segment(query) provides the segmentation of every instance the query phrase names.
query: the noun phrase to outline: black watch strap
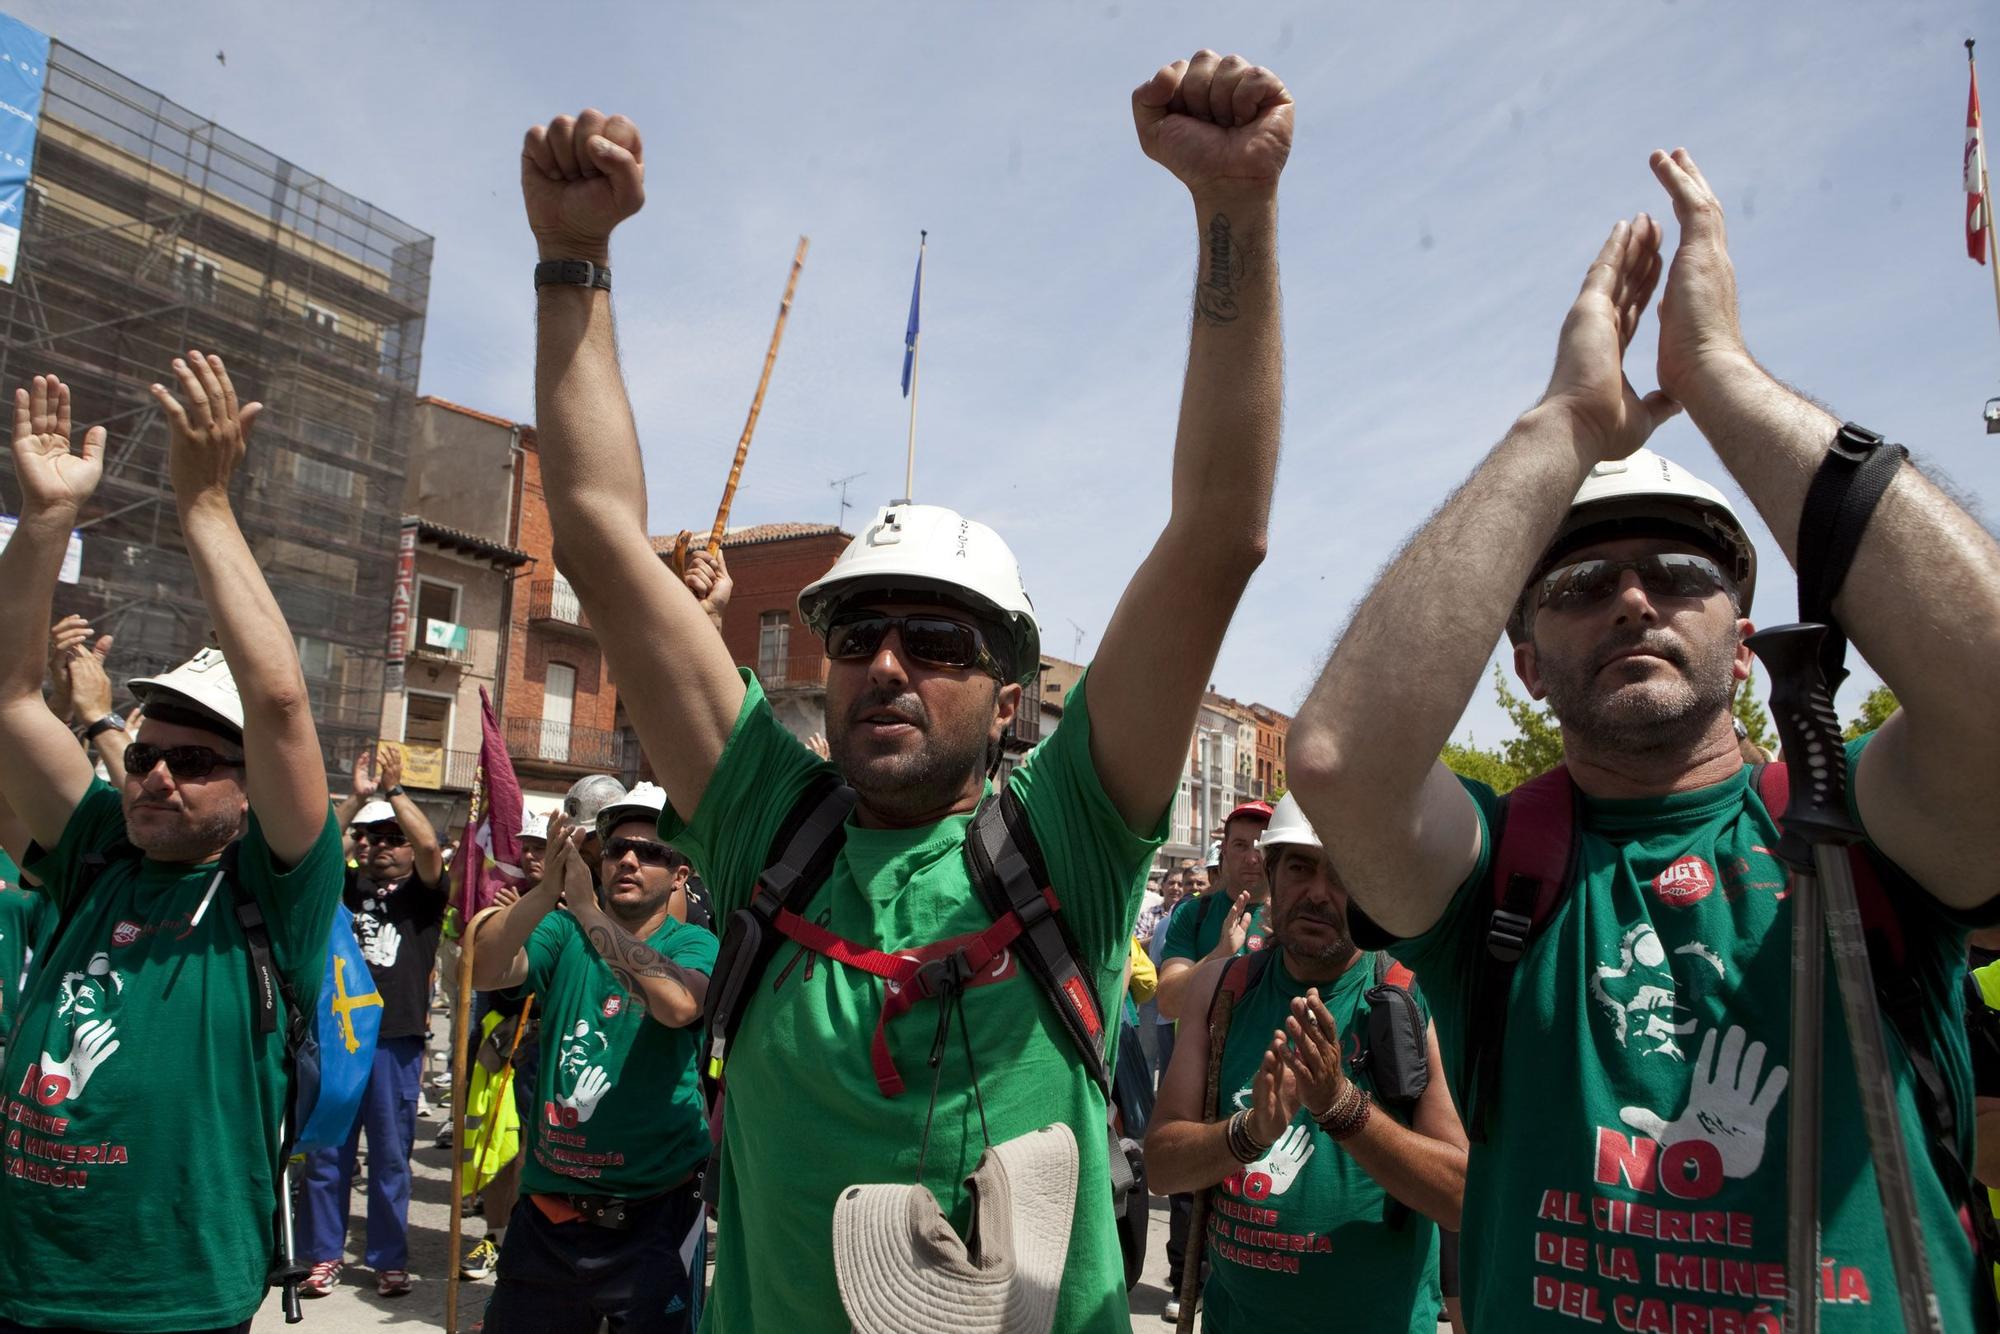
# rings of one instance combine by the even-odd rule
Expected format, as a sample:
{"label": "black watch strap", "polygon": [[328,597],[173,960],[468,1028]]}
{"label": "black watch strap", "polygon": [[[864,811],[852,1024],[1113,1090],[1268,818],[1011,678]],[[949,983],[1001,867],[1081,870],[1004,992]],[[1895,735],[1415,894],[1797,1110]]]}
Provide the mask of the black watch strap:
{"label": "black watch strap", "polygon": [[396,797],[406,795],[404,787],[399,784],[383,790],[382,796],[392,799]]}
{"label": "black watch strap", "polygon": [[90,741],[107,731],[116,730],[122,732],[126,730],[124,720],[116,714],[107,714],[89,725],[82,733],[82,740]]}
{"label": "black watch strap", "polygon": [[611,287],[611,271],[609,267],[597,265],[588,260],[561,259],[538,262],[534,270],[534,284],[537,289],[552,285],[578,286],[609,291]]}

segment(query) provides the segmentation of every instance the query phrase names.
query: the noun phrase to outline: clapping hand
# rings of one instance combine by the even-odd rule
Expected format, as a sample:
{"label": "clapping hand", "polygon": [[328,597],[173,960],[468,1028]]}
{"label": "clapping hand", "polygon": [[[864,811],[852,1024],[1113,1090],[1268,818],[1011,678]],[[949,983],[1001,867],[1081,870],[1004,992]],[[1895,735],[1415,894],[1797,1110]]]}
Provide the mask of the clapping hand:
{"label": "clapping hand", "polygon": [[1301,1104],[1300,1091],[1296,1077],[1286,1058],[1286,1034],[1281,1030],[1276,1032],[1261,1061],[1253,1083],[1245,1128],[1259,1144],[1274,1145],[1295,1116]]}
{"label": "clapping hand", "polygon": [[23,518],[45,512],[58,512],[73,517],[94,492],[101,479],[106,432],[102,425],[88,429],[79,449],[73,452],[70,439],[72,430],[70,389],[55,376],[34,376],[29,388],[16,389],[12,448],[23,495]]}
{"label": "clapping hand", "polygon": [[1316,987],[1303,996],[1294,998],[1284,1027],[1288,1042],[1282,1055],[1297,1082],[1303,1104],[1316,1120],[1328,1114],[1348,1087],[1339,1026],[1322,1001]]}
{"label": "clapping hand", "polygon": [[1657,373],[1662,389],[1679,401],[1693,391],[1700,376],[1719,361],[1743,361],[1749,359],[1739,324],[1737,288],[1727,246],[1725,221],[1721,203],[1686,149],[1676,149],[1671,154],[1657,149],[1649,161],[1655,175],[1669,193],[1681,232],[1661,302]]}
{"label": "clapping hand", "polygon": [[204,497],[226,497],[230,480],[245,456],[248,433],[264,406],[259,401],[240,406],[235,388],[220,357],[191,350],[185,360],[178,358],[172,363],[180,397],[156,382],[150,391],[171,425],[170,471],[177,500],[184,505]]}

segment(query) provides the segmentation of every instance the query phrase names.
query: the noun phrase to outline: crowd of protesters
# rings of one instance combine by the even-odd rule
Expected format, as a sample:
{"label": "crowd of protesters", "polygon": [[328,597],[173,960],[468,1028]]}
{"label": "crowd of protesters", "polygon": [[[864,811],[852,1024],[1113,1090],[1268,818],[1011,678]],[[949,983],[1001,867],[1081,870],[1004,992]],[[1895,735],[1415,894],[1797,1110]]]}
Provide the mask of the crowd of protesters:
{"label": "crowd of protesters", "polygon": [[[1644,448],[1656,425],[1685,410],[1794,562],[1815,576],[1845,546],[1824,600],[1903,707],[1847,750],[1852,808],[1898,949],[1892,1075],[1941,1328],[1993,1328],[1974,1135],[1974,1060],[2000,1048],[1968,1033],[1967,932],[2000,919],[1989,794],[2000,780],[2000,714],[1982,689],[2000,655],[2000,545],[1924,473],[1766,372],[1743,344],[1720,204],[1686,151],[1650,159],[1680,229],[1670,261],[1647,213],[1612,228],[1559,332],[1549,385],[1386,568],[1338,639],[1289,736],[1289,794],[1232,810],[1207,864],[1154,868],[1216,651],[1266,546],[1282,416],[1276,192],[1292,144],[1292,98],[1269,70],[1206,51],[1160,69],[1131,99],[1142,149],[1187,187],[1200,254],[1166,525],[1145,551],[1058,728],[996,787],[1001,742],[1039,665],[1039,625],[1011,549],[976,518],[906,501],[882,509],[799,601],[827,656],[825,738],[795,738],[717,633],[731,581],[716,557],[671,571],[649,543],[641,454],[614,339],[610,237],[645,201],[645,151],[636,125],[589,110],[530,130],[520,180],[535,246],[537,423],[552,527],[658,782],[589,779],[523,833],[523,876],[457,932],[481,996],[470,1023],[482,1118],[517,1128],[490,1162],[460,1143],[484,1189],[485,1233],[462,1259],[491,1331],[1125,1331],[1149,1190],[1170,1197],[1168,1319],[1216,1331],[1352,1329],[1747,1331],[1775,1328],[1784,1307],[1791,896],[1778,848],[1784,772],[1740,748],[1731,703],[1749,674],[1759,552],[1714,483]],[[255,420],[219,356],[191,350],[153,391],[167,423],[179,524],[217,643],[174,671],[132,682],[136,714],[115,712],[106,637],[52,607],[63,550],[104,469],[105,433],[52,374],[16,392],[13,450],[23,509],[0,570],[0,1024],[5,1033],[6,1147],[0,1181],[0,1329],[244,1330],[267,1289],[294,1063],[283,1014],[319,994],[333,924],[350,920],[383,1014],[353,1132],[305,1157],[295,1204],[303,1292],[332,1291],[344,1265],[358,1140],[369,1145],[365,1262],[384,1298],[409,1292],[407,1217],[419,1085],[449,884],[437,833],[401,786],[397,755],[362,760],[335,808],[293,639],[233,516],[229,492]],[[1828,1001],[1819,1308],[1827,1331],[1886,1328],[1898,1286],[1839,1007]],[[1523,682],[1563,723],[1557,802],[1536,813],[1437,761],[1503,633]],[[1886,482],[1865,527],[1826,517],[1821,479],[1880,459]],[[1624,353],[1660,291],[1657,391],[1634,390]]]}

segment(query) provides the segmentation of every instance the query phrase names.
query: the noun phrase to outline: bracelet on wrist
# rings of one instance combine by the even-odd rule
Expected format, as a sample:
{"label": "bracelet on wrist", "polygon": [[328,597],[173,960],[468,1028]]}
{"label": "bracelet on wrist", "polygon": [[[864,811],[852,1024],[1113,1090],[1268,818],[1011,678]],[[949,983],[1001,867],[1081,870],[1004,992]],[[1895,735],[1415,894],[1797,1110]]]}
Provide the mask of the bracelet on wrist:
{"label": "bracelet on wrist", "polygon": [[1373,1104],[1366,1091],[1350,1081],[1325,1114],[1315,1117],[1316,1125],[1338,1144],[1358,1133],[1370,1117]]}
{"label": "bracelet on wrist", "polygon": [[1233,1114],[1226,1126],[1226,1142],[1232,1156],[1240,1163],[1247,1164],[1255,1161],[1267,1154],[1271,1145],[1259,1142],[1248,1128],[1249,1113],[1243,1109]]}

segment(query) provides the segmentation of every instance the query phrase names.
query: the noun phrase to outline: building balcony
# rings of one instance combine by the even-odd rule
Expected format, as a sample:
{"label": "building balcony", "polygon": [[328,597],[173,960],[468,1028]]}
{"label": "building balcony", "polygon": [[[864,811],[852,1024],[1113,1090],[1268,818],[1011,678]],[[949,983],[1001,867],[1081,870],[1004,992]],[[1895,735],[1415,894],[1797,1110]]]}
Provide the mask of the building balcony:
{"label": "building balcony", "polygon": [[554,579],[531,580],[528,619],[532,627],[571,634],[590,635],[590,627],[576,594],[566,581]]}
{"label": "building balcony", "polygon": [[809,653],[769,654],[761,656],[756,668],[759,681],[767,692],[794,690],[823,691],[825,687],[827,663],[824,653],[816,643]]}
{"label": "building balcony", "polygon": [[469,791],[473,785],[479,758],[478,752],[473,750],[450,750],[415,742],[404,743],[404,786],[420,790]]}
{"label": "building balcony", "polygon": [[410,646],[407,656],[410,662],[436,666],[449,666],[464,669],[475,666],[472,655],[467,651],[433,646],[417,643]]}
{"label": "building balcony", "polygon": [[538,719],[513,717],[504,721],[508,753],[516,760],[568,766],[591,772],[621,772],[625,763],[624,745],[619,732],[576,726]]}

